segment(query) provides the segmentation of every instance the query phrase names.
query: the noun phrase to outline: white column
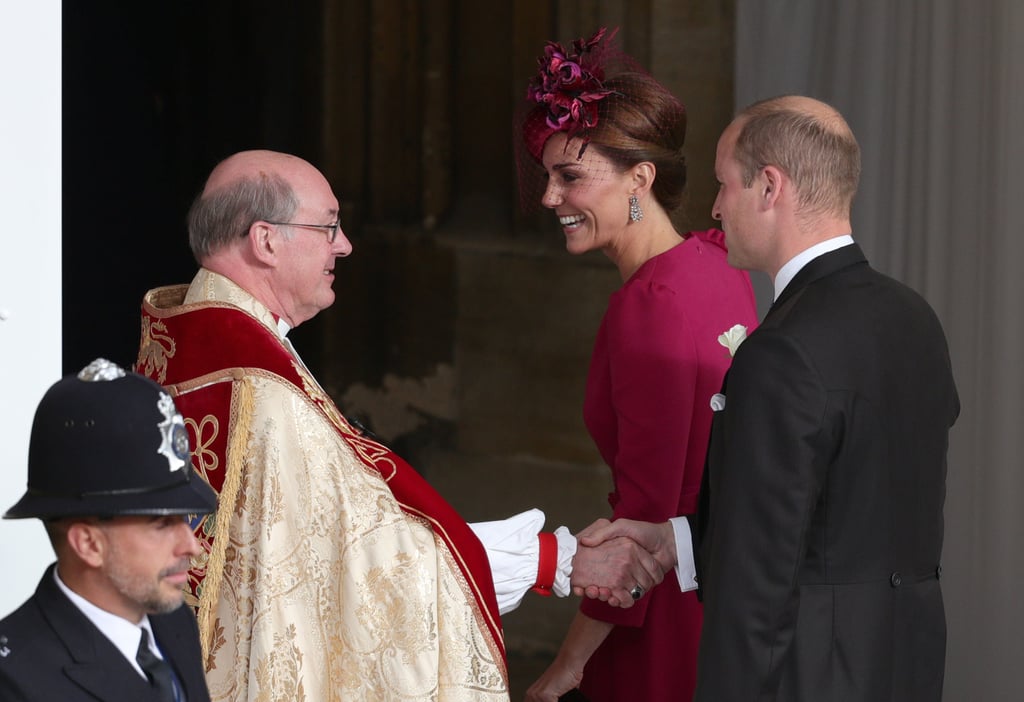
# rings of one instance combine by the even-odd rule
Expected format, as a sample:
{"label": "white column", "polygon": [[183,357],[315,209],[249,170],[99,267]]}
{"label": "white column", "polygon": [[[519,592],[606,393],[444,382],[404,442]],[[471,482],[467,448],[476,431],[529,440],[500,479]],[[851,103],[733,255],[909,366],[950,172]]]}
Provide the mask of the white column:
{"label": "white column", "polygon": [[[29,435],[34,410],[46,389],[61,376],[61,5],[60,0],[37,0],[24,3],[5,2],[0,9],[0,84],[3,88],[0,113],[0,235],[0,512],[5,511],[25,493]],[[32,593],[45,565],[52,561],[54,556],[39,520],[0,520],[0,562],[3,572],[0,594],[0,617],[6,616]]]}

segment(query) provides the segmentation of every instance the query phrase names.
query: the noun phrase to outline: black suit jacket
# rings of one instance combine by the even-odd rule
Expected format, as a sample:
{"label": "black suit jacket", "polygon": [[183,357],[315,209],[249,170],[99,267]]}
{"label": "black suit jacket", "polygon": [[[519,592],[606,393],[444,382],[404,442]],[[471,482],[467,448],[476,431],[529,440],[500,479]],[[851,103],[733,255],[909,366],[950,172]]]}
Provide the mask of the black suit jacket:
{"label": "black suit jacket", "polygon": [[[0,700],[7,702],[37,701],[84,702],[143,702],[156,699],[153,690],[110,641],[60,590],[53,578],[53,564],[44,574],[33,596],[14,612],[0,622]],[[149,616],[151,626],[160,649],[173,666],[189,702],[210,702],[202,666],[197,626],[191,608],[184,606],[169,614]]]}
{"label": "black suit jacket", "polygon": [[945,658],[945,619],[939,583],[948,431],[960,412],[945,337],[932,308],[911,289],[871,269],[858,246],[850,245],[812,260],[790,283],[761,324],[737,350],[724,388],[726,407],[714,417],[705,478],[695,532],[704,609],[696,699],[701,702],[764,701],[940,702]]}

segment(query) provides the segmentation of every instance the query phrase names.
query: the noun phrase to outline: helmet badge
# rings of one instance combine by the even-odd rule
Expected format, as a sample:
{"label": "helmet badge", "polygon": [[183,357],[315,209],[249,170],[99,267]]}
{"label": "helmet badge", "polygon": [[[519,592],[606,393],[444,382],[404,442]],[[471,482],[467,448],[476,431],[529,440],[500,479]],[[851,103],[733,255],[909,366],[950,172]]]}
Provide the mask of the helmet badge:
{"label": "helmet badge", "polygon": [[189,456],[189,447],[187,433],[182,417],[176,411],[171,397],[165,393],[159,393],[158,408],[165,418],[158,426],[160,430],[162,439],[158,452],[167,459],[170,471],[174,472],[183,468]]}

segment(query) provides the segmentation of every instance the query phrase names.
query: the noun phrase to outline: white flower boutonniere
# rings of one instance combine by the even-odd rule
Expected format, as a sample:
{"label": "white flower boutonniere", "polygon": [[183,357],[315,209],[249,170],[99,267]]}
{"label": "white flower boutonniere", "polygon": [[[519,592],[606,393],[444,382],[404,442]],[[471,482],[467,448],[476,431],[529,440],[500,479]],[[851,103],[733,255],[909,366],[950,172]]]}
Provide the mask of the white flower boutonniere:
{"label": "white flower boutonniere", "polygon": [[718,336],[718,342],[729,351],[730,357],[734,356],[737,350],[746,337],[747,329],[744,325],[737,324],[722,334]]}

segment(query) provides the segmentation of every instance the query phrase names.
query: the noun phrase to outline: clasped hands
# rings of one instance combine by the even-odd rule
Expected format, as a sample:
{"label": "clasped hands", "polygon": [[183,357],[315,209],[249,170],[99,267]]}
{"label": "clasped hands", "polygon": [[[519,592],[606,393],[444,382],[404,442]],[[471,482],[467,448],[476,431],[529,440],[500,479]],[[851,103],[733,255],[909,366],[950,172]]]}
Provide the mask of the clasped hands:
{"label": "clasped hands", "polygon": [[606,519],[599,519],[577,534],[578,548],[574,558],[570,581],[574,594],[604,601],[613,606],[627,608],[635,604],[630,592],[637,585],[645,593],[662,581],[666,572],[675,566],[677,558],[673,528],[669,522],[652,523],[621,519],[611,522]]}

